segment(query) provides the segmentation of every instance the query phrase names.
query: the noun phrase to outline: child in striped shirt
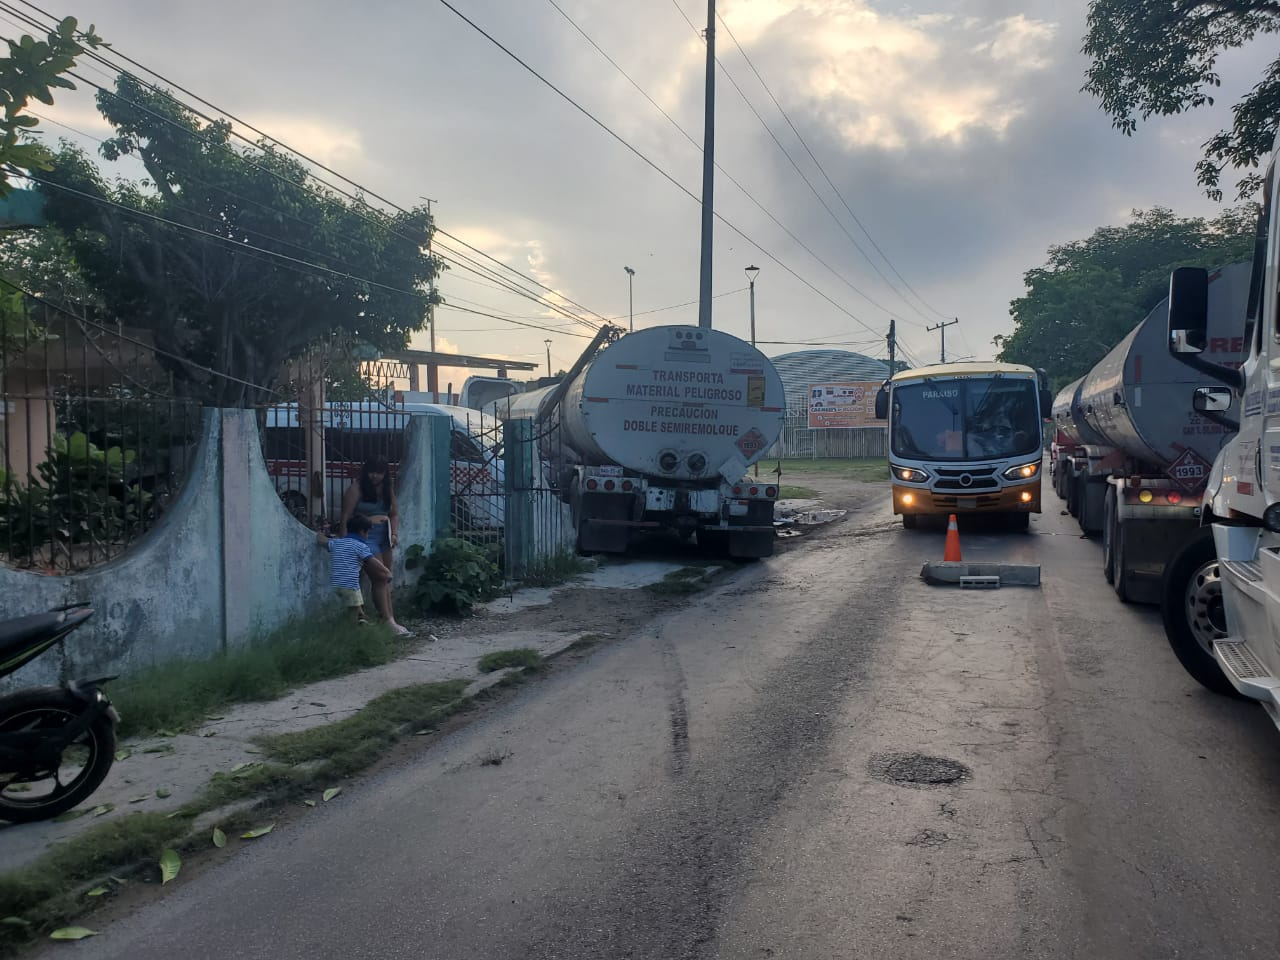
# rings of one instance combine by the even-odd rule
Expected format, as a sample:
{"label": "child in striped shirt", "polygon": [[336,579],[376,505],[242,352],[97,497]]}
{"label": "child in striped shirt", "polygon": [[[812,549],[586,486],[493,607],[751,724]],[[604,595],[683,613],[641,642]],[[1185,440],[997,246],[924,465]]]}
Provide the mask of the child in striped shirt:
{"label": "child in striped shirt", "polygon": [[346,536],[330,538],[324,530],[317,532],[317,543],[329,549],[331,568],[331,584],[344,605],[352,609],[357,623],[367,622],[360,582],[361,571],[370,577],[375,606],[397,636],[409,636],[412,632],[396,622],[392,611],[391,590],[391,574],[366,541],[371,524],[369,517],[355,515],[347,521]]}

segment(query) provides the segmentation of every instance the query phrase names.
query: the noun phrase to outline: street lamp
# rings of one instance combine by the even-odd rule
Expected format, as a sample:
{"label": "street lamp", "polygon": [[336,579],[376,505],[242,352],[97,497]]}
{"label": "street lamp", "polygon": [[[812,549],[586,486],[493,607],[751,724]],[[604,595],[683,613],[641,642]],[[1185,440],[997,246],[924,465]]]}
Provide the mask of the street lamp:
{"label": "street lamp", "polygon": [[546,346],[547,372],[548,377],[552,377],[551,360],[550,349],[551,339],[545,339],[544,342]]}
{"label": "street lamp", "polygon": [[633,286],[633,278],[636,272],[628,266],[623,267],[628,276],[629,298],[629,332],[634,332]]}
{"label": "street lamp", "polygon": [[760,271],[758,267],[751,265],[744,269],[749,282],[750,314],[750,342],[754,347],[756,342],[755,321],[755,312],[754,285],[756,277]]}

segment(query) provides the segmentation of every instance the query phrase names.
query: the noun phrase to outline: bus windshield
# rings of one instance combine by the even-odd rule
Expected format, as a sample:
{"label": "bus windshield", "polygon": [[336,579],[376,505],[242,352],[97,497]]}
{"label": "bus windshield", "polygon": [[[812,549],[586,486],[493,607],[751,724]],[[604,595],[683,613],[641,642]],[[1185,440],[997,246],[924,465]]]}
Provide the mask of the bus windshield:
{"label": "bus windshield", "polygon": [[1036,381],[1029,379],[992,378],[940,380],[894,386],[892,392],[892,453],[905,458],[927,460],[948,460],[991,459],[1031,455],[1039,451],[1041,442]]}

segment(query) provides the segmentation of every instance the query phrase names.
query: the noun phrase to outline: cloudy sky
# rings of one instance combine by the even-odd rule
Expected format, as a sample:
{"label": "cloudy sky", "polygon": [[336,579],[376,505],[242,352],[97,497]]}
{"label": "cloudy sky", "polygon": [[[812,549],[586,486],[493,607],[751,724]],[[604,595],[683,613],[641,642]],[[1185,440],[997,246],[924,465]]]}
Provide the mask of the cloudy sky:
{"label": "cloudy sky", "polygon": [[[946,331],[949,357],[991,357],[993,335],[1010,331],[1008,305],[1051,244],[1082,238],[1100,225],[1124,223],[1131,208],[1166,205],[1183,215],[1215,213],[1193,180],[1199,145],[1228,119],[1229,104],[1261,75],[1262,56],[1247,52],[1221,62],[1225,86],[1217,108],[1145,124],[1132,139],[1117,134],[1082,86],[1085,0],[719,0],[717,100],[715,210],[737,229],[715,224],[713,325],[746,338],[749,315],[744,267],[756,265],[757,337],[771,356],[823,341],[880,356],[891,315],[911,360],[937,360],[939,333],[924,330],[946,316],[961,319]],[[700,195],[705,46],[691,24],[706,25],[702,0],[449,0],[457,8],[669,176],[670,180],[532,75],[438,0],[286,3],[275,0],[74,0],[75,6],[42,8],[93,23],[115,49],[403,206],[431,197],[440,228],[599,315],[628,322],[628,266],[633,267],[635,326],[697,321],[700,206],[674,183]],[[585,328],[458,265],[440,281],[448,306],[436,314],[443,347],[544,363],[547,337],[554,368],[568,367],[583,345]],[[98,137],[106,131],[87,91],[64,95],[41,114]],[[532,329],[462,311],[479,311],[551,328]],[[18,33],[12,15],[0,14],[6,37]],[[105,84],[108,75],[85,65],[86,77]]]}

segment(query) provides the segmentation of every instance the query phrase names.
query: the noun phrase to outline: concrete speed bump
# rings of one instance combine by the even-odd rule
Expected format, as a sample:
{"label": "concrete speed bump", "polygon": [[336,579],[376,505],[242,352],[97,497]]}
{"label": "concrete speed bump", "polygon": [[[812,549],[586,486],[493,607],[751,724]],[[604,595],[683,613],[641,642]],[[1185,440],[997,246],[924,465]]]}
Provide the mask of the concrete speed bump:
{"label": "concrete speed bump", "polygon": [[[1036,564],[1016,564],[985,562],[944,561],[928,561],[922,566],[921,577],[925,582],[935,585],[980,586],[989,588],[994,585],[1002,586],[1040,586],[1040,566]],[[995,585],[990,578],[998,578]]]}

